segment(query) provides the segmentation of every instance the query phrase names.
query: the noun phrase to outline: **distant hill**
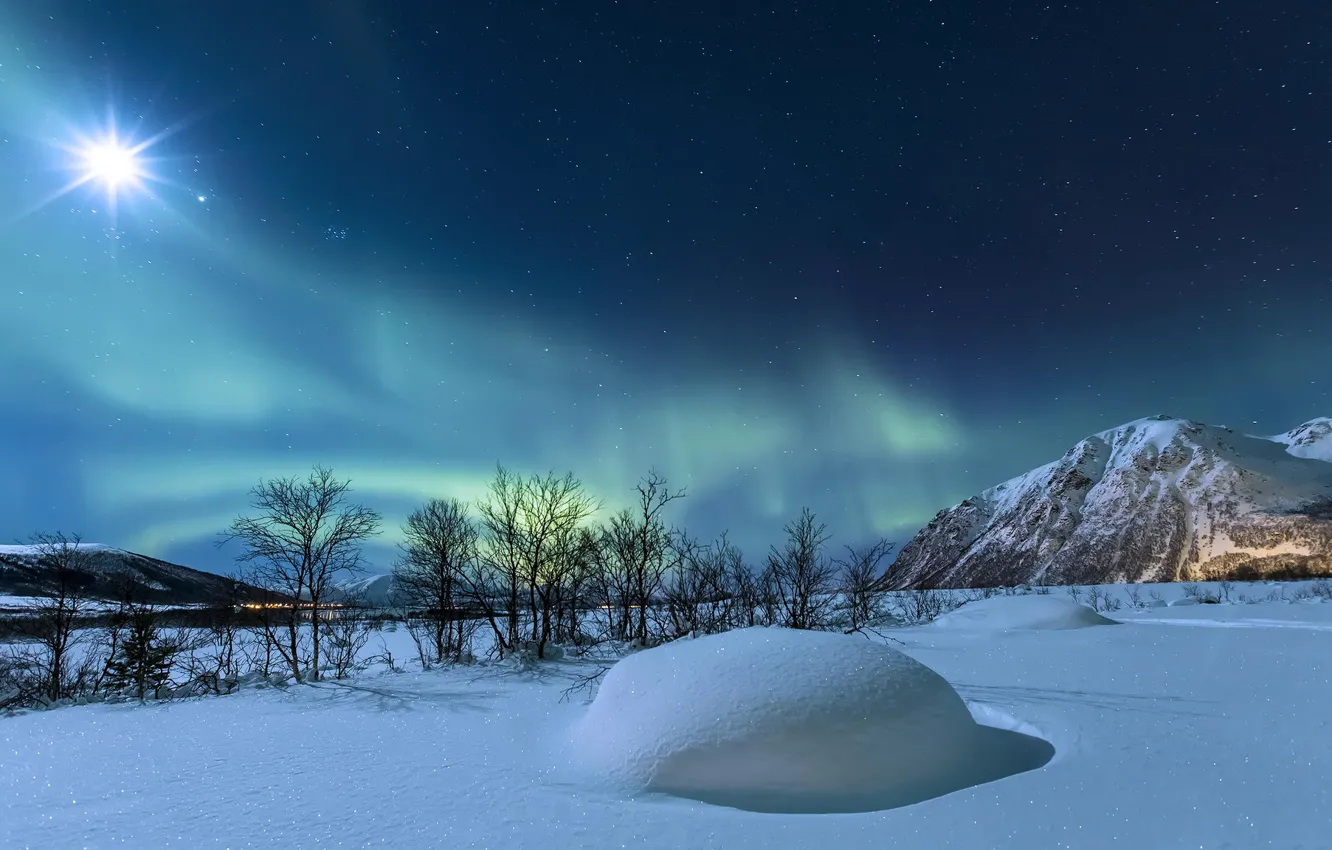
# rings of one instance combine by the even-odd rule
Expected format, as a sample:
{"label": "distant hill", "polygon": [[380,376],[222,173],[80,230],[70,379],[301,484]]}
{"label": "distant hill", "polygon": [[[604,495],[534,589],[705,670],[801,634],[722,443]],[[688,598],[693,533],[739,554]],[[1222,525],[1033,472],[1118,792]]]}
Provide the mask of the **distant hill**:
{"label": "distant hill", "polygon": [[1265,575],[1332,574],[1332,419],[1316,419],[1281,435],[1259,437],[1166,415],[1133,422],[1083,439],[1058,460],[985,491],[939,514],[903,548],[889,575],[894,587],[951,587],[1013,585],[1021,583],[1072,584],[1261,577]]}
{"label": "distant hill", "polygon": [[330,597],[336,601],[351,602],[377,608],[388,608],[396,605],[396,583],[392,574],[371,574],[347,579],[341,582],[334,590]]}
{"label": "distant hill", "polygon": [[[126,576],[138,584],[144,601],[159,604],[197,604],[224,601],[232,599],[233,589],[238,585],[243,597],[257,590],[227,577],[194,569],[100,544],[80,544],[84,562],[79,581],[90,596],[105,599],[115,599]],[[50,579],[50,570],[42,565],[38,551],[34,546],[0,546],[0,596],[40,596]]]}

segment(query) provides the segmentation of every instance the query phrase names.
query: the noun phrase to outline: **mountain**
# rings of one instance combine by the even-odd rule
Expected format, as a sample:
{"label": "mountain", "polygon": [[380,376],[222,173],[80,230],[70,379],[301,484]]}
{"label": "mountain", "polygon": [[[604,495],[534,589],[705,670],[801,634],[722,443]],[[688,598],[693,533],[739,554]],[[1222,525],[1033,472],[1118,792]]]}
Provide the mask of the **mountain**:
{"label": "mountain", "polygon": [[341,582],[334,590],[333,598],[343,601],[380,608],[393,607],[396,587],[392,574],[373,574],[352,578]]}
{"label": "mountain", "polygon": [[1289,453],[1297,456],[1332,462],[1332,418],[1318,418],[1302,425],[1292,431],[1269,438],[1274,441],[1286,445]]}
{"label": "mountain", "polygon": [[1274,574],[1332,574],[1332,419],[1317,419],[1276,437],[1255,437],[1187,420],[1161,416],[1140,420],[1085,438],[1060,459],[995,487],[941,512],[902,549],[888,578],[894,587],[960,587],[1027,583],[1066,584],[1242,578]]}
{"label": "mountain", "polygon": [[[232,588],[238,584],[227,577],[197,570],[99,544],[80,544],[81,555],[78,567],[79,582],[90,596],[106,599],[116,599],[125,577],[138,583],[144,601],[162,604],[198,604],[231,599]],[[42,564],[38,549],[32,546],[0,546],[0,595],[26,596],[39,595],[49,579],[49,569]],[[238,587],[243,593],[252,589],[242,584]]]}

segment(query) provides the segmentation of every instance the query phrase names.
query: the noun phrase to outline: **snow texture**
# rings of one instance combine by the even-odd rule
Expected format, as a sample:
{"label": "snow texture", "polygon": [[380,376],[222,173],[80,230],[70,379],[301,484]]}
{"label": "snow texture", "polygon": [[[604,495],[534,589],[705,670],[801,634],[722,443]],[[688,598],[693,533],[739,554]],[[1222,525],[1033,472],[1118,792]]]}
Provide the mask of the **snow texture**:
{"label": "snow texture", "polygon": [[[1112,614],[1126,625],[1068,631],[1016,630],[996,640],[993,632],[918,628],[891,631],[902,651],[945,676],[981,722],[1046,738],[1058,752],[1045,767],[889,811],[822,816],[756,813],[655,795],[633,796],[569,782],[551,770],[551,749],[588,710],[560,695],[589,665],[571,660],[523,677],[484,665],[419,672],[369,674],[352,683],[243,690],[235,695],[148,704],[92,705],[0,718],[0,847],[51,850],[126,847],[190,850],[318,848],[563,848],[659,850],[1098,850],[1200,848],[1211,850],[1328,850],[1332,765],[1332,606],[1313,593],[1326,584],[1236,584],[1228,596],[1254,603],[1130,610],[1133,592],[1181,599],[1185,586],[1105,587],[1124,607]],[[402,629],[378,636],[366,652],[411,656],[411,637]],[[1225,588],[1202,585],[1210,596]]]}
{"label": "snow texture", "polygon": [[1042,765],[1054,751],[1045,741],[978,725],[955,690],[934,671],[890,647],[857,636],[781,629],[752,628],[691,640],[678,641],[625,658],[609,671],[586,715],[575,727],[573,746],[581,770],[635,790],[654,791],[755,812],[856,812],[899,807]]}
{"label": "snow texture", "polygon": [[1310,421],[1289,432],[1271,437],[1273,441],[1286,445],[1289,453],[1296,456],[1332,462],[1332,418],[1319,418]]}
{"label": "snow texture", "polygon": [[930,625],[934,628],[1003,631],[1012,630],[1063,630],[1115,624],[1114,620],[1108,619],[1089,607],[1052,594],[1046,595],[998,596],[966,603],[962,607],[942,616]]}

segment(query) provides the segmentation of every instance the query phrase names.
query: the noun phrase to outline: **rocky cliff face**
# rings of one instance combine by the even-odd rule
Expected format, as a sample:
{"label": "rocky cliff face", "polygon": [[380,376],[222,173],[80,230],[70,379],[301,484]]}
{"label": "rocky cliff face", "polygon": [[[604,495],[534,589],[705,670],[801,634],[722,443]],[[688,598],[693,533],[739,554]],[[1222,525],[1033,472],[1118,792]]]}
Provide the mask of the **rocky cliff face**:
{"label": "rocky cliff face", "polygon": [[1297,572],[1332,573],[1332,419],[1319,419],[1272,438],[1255,437],[1190,421],[1160,416],[1134,422],[1084,439],[1055,462],[1001,484],[940,513],[902,549],[890,575],[896,587],[953,587],[1036,583],[1053,584],[1188,580]]}

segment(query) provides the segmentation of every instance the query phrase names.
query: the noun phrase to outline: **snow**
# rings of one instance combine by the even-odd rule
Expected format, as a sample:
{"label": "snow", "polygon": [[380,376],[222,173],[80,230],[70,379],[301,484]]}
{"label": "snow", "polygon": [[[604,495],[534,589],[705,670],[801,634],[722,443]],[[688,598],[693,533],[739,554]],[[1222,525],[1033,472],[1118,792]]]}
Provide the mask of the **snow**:
{"label": "snow", "polygon": [[[49,604],[49,599],[42,597],[10,595],[0,595],[0,613],[14,613],[29,612],[44,608]],[[80,610],[86,613],[93,613],[114,611],[118,607],[117,603],[104,600],[83,600],[80,604]],[[169,607],[176,608],[186,608],[198,606],[180,605]]]}
{"label": "snow", "polygon": [[1332,462],[1332,418],[1322,417],[1310,421],[1288,432],[1267,438],[1286,446],[1289,453],[1299,457]]}
{"label": "snow", "polygon": [[[32,545],[14,544],[0,545],[0,555],[6,555],[24,557],[33,557],[41,555],[45,551],[49,551],[49,547],[44,547]],[[97,543],[79,543],[76,548],[86,551],[114,551],[114,547]]]}
{"label": "snow", "polygon": [[394,606],[396,587],[392,574],[372,574],[364,576],[358,576],[340,584],[337,590],[361,604],[379,608],[388,608]]}
{"label": "snow", "polygon": [[1102,625],[1113,625],[1114,621],[1103,616],[1090,607],[1052,594],[1046,595],[997,596],[968,603],[934,621],[934,628],[1002,631],[1019,629],[1057,630],[1076,629]]}
{"label": "snow", "polygon": [[575,764],[585,775],[605,777],[629,789],[655,791],[753,811],[814,812],[870,811],[909,804],[1044,764],[1051,752],[1047,743],[978,726],[953,688],[933,670],[879,642],[840,634],[755,627],[671,644],[631,655],[610,670],[589,710],[575,727],[571,748]]}
{"label": "snow", "polygon": [[[1291,604],[1308,585],[1235,584],[1232,596],[1274,601],[1113,611],[1121,627],[1005,632],[932,627],[891,630],[902,652],[941,674],[983,723],[1045,738],[1056,751],[1046,766],[888,811],[827,815],[756,813],[657,794],[640,794],[571,781],[551,755],[593,708],[560,695],[592,665],[570,660],[527,674],[482,666],[409,673],[381,672],[352,683],[259,690],[159,704],[91,705],[0,719],[0,846],[49,850],[86,847],[225,848],[343,847],[610,848],[717,850],[990,850],[1156,848],[1329,848],[1326,813],[1332,810],[1332,605],[1310,599]],[[1110,589],[1118,600],[1137,590],[1179,599],[1183,586]],[[411,654],[405,629],[385,637],[398,658]]]}
{"label": "snow", "polygon": [[909,586],[926,581],[936,585],[1134,580],[1232,575],[1246,565],[1257,573],[1281,570],[1324,556],[1329,525],[1323,508],[1332,501],[1332,423],[1317,419],[1277,438],[1254,437],[1196,422],[1161,416],[1138,420],[1091,436],[1074,445],[1060,459],[984,491],[941,513],[902,549],[896,561],[896,586]]}

